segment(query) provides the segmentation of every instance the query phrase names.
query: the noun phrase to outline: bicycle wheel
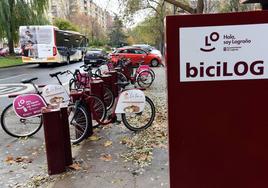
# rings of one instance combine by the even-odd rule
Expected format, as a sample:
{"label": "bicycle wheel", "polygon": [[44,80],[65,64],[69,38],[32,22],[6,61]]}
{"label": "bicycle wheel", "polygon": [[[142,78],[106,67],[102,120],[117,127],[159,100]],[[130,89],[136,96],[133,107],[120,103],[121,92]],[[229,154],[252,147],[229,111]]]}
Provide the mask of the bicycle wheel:
{"label": "bicycle wheel", "polygon": [[148,70],[153,74],[153,79],[155,79],[155,75],[156,76],[154,71],[153,70],[153,69]]}
{"label": "bicycle wheel", "polygon": [[136,80],[138,84],[141,88],[147,88],[151,86],[154,80],[154,77],[151,71],[145,70],[141,72],[137,75],[137,76]]}
{"label": "bicycle wheel", "polygon": [[90,132],[91,134],[93,133],[93,129],[91,125],[90,127],[90,119],[88,118],[89,116],[87,111],[82,105],[78,105],[77,108],[74,104],[69,106],[68,107],[68,112],[70,136],[71,141],[73,144],[77,144],[84,140],[88,135]]}
{"label": "bicycle wheel", "polygon": [[14,110],[13,105],[14,104],[11,104],[7,106],[2,113],[1,118],[1,125],[4,131],[9,135],[13,137],[19,138],[22,137],[28,137],[33,135],[39,131],[42,125],[42,117],[40,116],[23,119],[17,116]]}
{"label": "bicycle wheel", "polygon": [[124,74],[120,72],[117,72],[118,80],[120,82],[128,82],[128,80]]}
{"label": "bicycle wheel", "polygon": [[104,86],[104,101],[106,108],[106,110],[110,110],[112,107],[114,103],[114,97],[113,93],[108,87]]}
{"label": "bicycle wheel", "polygon": [[153,103],[150,98],[146,97],[145,107],[143,112],[138,113],[134,114],[122,114],[122,120],[124,124],[129,130],[134,131],[138,131],[146,129],[151,126],[154,120],[155,116],[155,107]]}
{"label": "bicycle wheel", "polygon": [[93,128],[95,128],[99,126],[99,125],[98,121],[102,121],[101,122],[105,120],[107,112],[106,107],[103,101],[99,98],[95,96],[91,95],[86,99],[86,100],[91,112],[92,118],[92,122]]}

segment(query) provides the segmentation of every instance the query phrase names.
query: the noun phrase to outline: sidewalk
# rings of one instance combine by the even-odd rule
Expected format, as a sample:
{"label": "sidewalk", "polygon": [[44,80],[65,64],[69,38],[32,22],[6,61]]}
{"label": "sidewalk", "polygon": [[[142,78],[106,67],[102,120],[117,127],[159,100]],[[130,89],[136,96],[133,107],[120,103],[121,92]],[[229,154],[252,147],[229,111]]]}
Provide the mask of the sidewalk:
{"label": "sidewalk", "polygon": [[[97,130],[95,135],[85,142],[76,152],[75,159],[80,162],[78,166],[82,169],[68,173],[62,179],[50,184],[48,188],[82,188],[86,187],[113,188],[158,188],[162,187],[167,188],[169,187],[169,170],[168,161],[167,138],[167,115],[165,81],[165,68],[155,68],[156,75],[156,79],[152,88],[148,91],[146,91],[146,95],[153,99],[157,109],[157,115],[156,120],[153,126],[144,132],[140,133],[136,135],[128,130],[122,125],[114,125],[109,127],[109,128]],[[125,159],[130,162],[125,162],[124,158]]]}
{"label": "sidewalk", "polygon": [[44,145],[43,131],[38,133],[39,138],[30,138],[26,140],[15,140],[6,135],[2,135],[7,138],[7,143],[0,143],[0,187],[24,187],[75,188],[99,187],[97,188],[148,188],[169,187],[168,161],[167,140],[167,114],[166,97],[165,68],[155,68],[156,79],[150,90],[145,92],[154,102],[157,110],[156,119],[152,127],[140,133],[135,134],[124,127],[124,124],[107,126],[100,129],[96,129],[94,135],[77,146],[73,146],[72,151],[73,151],[74,163],[66,173],[60,175],[50,176],[47,175]]}

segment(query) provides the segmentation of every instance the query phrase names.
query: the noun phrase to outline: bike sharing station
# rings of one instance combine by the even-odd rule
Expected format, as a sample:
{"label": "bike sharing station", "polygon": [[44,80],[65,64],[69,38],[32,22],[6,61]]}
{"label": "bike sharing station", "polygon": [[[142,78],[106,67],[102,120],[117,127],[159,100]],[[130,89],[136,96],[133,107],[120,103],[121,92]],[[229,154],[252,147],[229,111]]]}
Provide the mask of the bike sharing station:
{"label": "bike sharing station", "polygon": [[[72,165],[73,161],[72,158],[71,143],[76,144],[87,138],[93,134],[93,128],[98,126],[97,125],[93,125],[92,120],[96,120],[101,125],[106,125],[115,121],[116,121],[116,114],[121,114],[123,122],[128,129],[132,131],[141,130],[151,125],[154,119],[155,115],[154,105],[148,97],[146,97],[143,91],[139,89],[130,89],[124,90],[119,93],[118,84],[123,86],[127,83],[121,83],[117,82],[117,75],[115,71],[110,71],[109,74],[105,75],[102,80],[98,79],[91,80],[90,83],[85,83],[85,87],[81,90],[70,90],[70,96],[62,85],[50,85],[42,86],[42,91],[38,90],[37,86],[32,84],[36,91],[36,94],[24,94],[16,96],[13,102],[13,108],[20,121],[26,122],[29,119],[36,118],[40,124],[36,130],[28,134],[31,136],[39,130],[43,120],[46,149],[48,172],[49,175],[59,174],[65,172],[68,166]],[[103,99],[105,98],[103,88],[105,83],[110,86],[114,96],[118,96],[112,113],[108,119],[100,119],[94,107],[96,98]],[[142,122],[146,124],[142,127],[136,128],[127,120],[126,115],[136,115],[140,116],[144,115],[145,105],[148,101],[152,111],[151,117],[149,118],[149,122]],[[61,72],[50,74],[51,77],[56,77],[61,84],[58,75],[65,74]],[[83,100],[87,113],[83,114],[81,110],[82,100]],[[22,82],[31,83],[38,78],[33,78]],[[84,120],[85,116],[81,116],[81,114],[86,115],[88,120]],[[147,113],[145,113],[145,118],[148,118]],[[99,109],[100,105],[95,107]],[[85,81],[90,79],[82,79]],[[90,96],[94,93],[94,97]]]}
{"label": "bike sharing station", "polygon": [[268,12],[264,11],[253,12],[218,14],[172,16],[167,17],[167,57],[168,91],[170,170],[170,182],[171,188],[254,188],[268,187],[268,147],[268,121],[267,117],[268,95],[268,55],[267,51],[268,39]]}

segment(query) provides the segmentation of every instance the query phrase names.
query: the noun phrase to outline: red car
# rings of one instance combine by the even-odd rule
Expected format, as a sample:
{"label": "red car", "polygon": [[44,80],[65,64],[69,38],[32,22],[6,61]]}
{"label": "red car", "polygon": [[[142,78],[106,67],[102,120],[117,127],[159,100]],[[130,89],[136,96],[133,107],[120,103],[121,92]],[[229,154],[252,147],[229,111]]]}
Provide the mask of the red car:
{"label": "red car", "polygon": [[3,56],[4,57],[8,55],[9,53],[9,52],[8,48],[1,48],[0,51],[0,56]]}
{"label": "red car", "polygon": [[116,64],[120,58],[124,57],[127,58],[131,59],[132,65],[136,66],[138,62],[145,62],[143,63],[153,67],[157,67],[158,65],[162,64],[162,60],[161,59],[158,55],[154,54],[152,54],[141,49],[142,48],[128,47],[119,48],[112,53],[110,55],[112,63],[113,62]]}

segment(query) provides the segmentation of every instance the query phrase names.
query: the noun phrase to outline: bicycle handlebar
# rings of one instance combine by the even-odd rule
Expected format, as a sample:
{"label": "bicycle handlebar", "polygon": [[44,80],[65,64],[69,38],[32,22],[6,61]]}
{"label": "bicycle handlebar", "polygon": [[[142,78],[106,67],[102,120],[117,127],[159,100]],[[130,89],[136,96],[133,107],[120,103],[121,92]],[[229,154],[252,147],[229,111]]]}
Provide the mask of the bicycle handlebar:
{"label": "bicycle handlebar", "polygon": [[62,72],[58,72],[50,74],[49,73],[50,77],[57,77],[58,75],[62,75]]}

